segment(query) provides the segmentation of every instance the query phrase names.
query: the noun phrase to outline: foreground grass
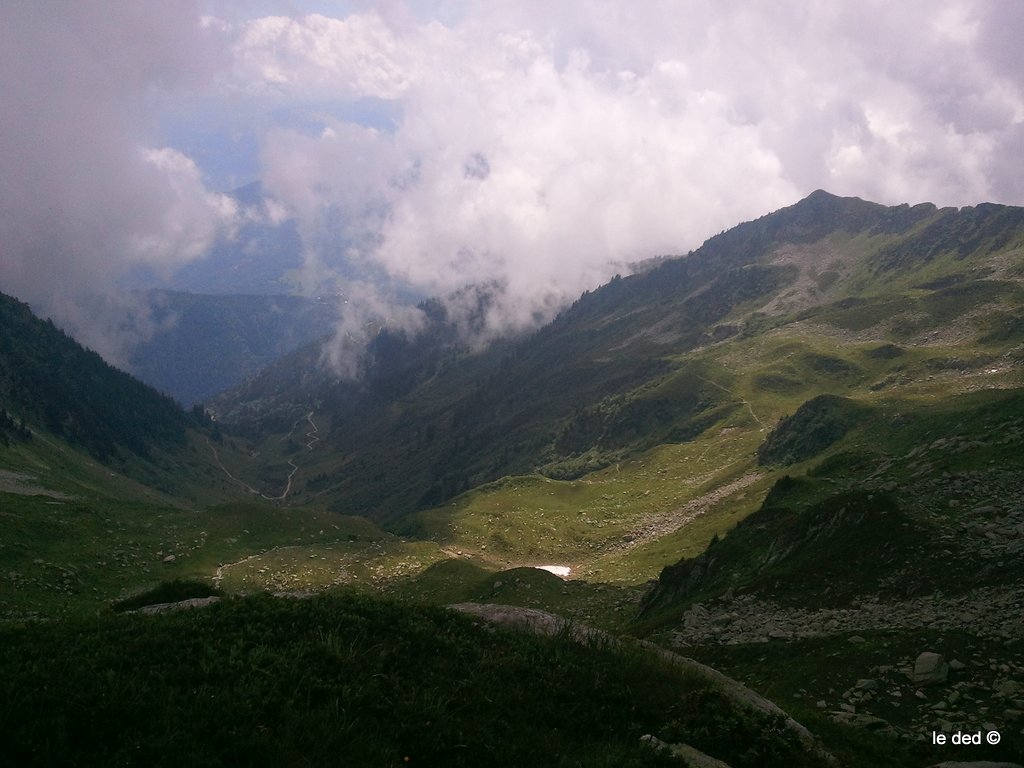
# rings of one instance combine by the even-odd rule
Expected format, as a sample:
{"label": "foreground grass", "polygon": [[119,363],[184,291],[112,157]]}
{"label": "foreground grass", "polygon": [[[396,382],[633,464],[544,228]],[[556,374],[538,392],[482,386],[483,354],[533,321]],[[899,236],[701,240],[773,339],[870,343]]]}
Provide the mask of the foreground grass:
{"label": "foreground grass", "polygon": [[640,743],[639,736],[650,732],[686,741],[737,766],[814,765],[768,721],[733,709],[720,694],[647,653],[594,643],[584,647],[565,636],[546,638],[483,627],[449,611],[336,594],[303,601],[261,597],[227,600],[205,609],[152,616],[127,615],[0,628],[0,724],[7,758],[17,765],[360,765],[653,766],[678,764]]}

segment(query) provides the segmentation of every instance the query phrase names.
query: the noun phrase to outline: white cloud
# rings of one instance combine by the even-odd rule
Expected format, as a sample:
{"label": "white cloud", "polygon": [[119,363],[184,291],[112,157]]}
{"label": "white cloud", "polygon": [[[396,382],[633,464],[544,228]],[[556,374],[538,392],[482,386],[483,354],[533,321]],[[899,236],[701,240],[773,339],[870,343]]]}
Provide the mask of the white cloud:
{"label": "white cloud", "polygon": [[276,91],[292,99],[327,96],[334,99],[367,96],[386,99],[399,97],[407,86],[407,59],[391,31],[376,14],[356,14],[340,19],[312,14],[298,19],[281,16],[258,18],[244,24],[234,46],[237,81],[257,93],[264,90]]}
{"label": "white cloud", "polygon": [[[890,203],[932,201],[942,205],[1024,201],[1024,180],[1018,172],[1024,147],[1024,67],[1018,53],[1024,6],[985,0],[919,0],[756,4],[710,0],[467,2],[356,2],[357,12],[329,15],[287,13],[300,3],[281,4],[282,14],[248,19],[210,1],[205,17],[159,4],[75,4],[73,24],[48,21],[50,9],[3,11],[17,23],[3,25],[4,103],[0,174],[5,215],[4,284],[37,259],[77,284],[81,274],[109,276],[139,260],[172,265],[195,256],[232,211],[203,187],[200,170],[168,147],[143,158],[138,147],[162,145],[147,138],[147,115],[155,103],[178,109],[219,96],[259,147],[269,217],[296,216],[307,252],[299,284],[320,291],[355,262],[431,293],[448,293],[472,282],[502,287],[484,333],[527,327],[637,258],[688,250],[717,231],[794,201],[816,188]],[[369,102],[390,104],[386,119],[362,114]],[[172,103],[152,96],[175,89],[186,94]],[[377,295],[365,306],[384,311]]]}
{"label": "white cloud", "polygon": [[239,216],[238,206],[230,196],[209,192],[203,184],[200,171],[192,160],[177,150],[166,148],[142,150],[143,159],[160,174],[160,183],[166,196],[159,210],[159,217],[150,228],[130,233],[127,251],[136,261],[168,270],[201,256],[211,247],[218,235],[228,232]]}
{"label": "white cloud", "polygon": [[174,149],[145,150],[155,134],[147,112],[160,94],[201,88],[218,66],[216,51],[199,29],[194,7],[122,0],[115,2],[49,2],[4,4],[0,9],[0,219],[0,289],[21,297],[117,361],[124,350],[125,334],[110,332],[132,324],[139,315],[126,301],[84,298],[109,292],[124,271],[142,262],[167,269],[204,252],[234,212],[223,198],[205,191],[198,168]]}
{"label": "white cloud", "polygon": [[[1010,141],[1022,133],[1021,89],[1004,61],[980,49],[999,9],[993,4],[942,2],[761,5],[663,0],[628,5],[612,2],[527,2],[513,4],[463,3],[454,23],[386,21],[371,11],[332,21],[319,16],[251,21],[236,48],[243,63],[257,61],[286,95],[336,99],[388,98],[400,105],[401,117],[392,133],[333,125],[316,135],[283,128],[269,136],[263,155],[268,190],[302,220],[318,285],[339,260],[362,259],[430,294],[445,294],[471,282],[502,287],[484,333],[529,327],[636,258],[688,250],[716,231],[789,203],[818,187],[889,203],[930,199],[941,204],[967,204],[1022,192],[1001,170]],[[331,249],[332,239],[313,235],[339,218],[361,229],[358,248]]]}

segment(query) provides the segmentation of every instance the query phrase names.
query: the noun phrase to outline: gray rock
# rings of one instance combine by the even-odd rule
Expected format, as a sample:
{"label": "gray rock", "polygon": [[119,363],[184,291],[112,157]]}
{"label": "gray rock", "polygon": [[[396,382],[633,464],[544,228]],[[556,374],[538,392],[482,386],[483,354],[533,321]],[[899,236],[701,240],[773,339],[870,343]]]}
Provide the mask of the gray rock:
{"label": "gray rock", "polygon": [[708,610],[698,603],[693,605],[684,615],[684,627],[691,629],[704,625],[708,620]]}
{"label": "gray rock", "polygon": [[883,728],[888,726],[888,722],[879,717],[863,713],[857,714],[850,718],[849,723],[854,726],[873,730]]}
{"label": "gray rock", "polygon": [[916,658],[914,669],[911,675],[911,681],[917,686],[945,683],[948,677],[949,665],[941,654],[930,652],[923,652]]}
{"label": "gray rock", "polygon": [[211,597],[189,599],[176,602],[155,604],[142,607],[135,611],[129,613],[152,614],[162,613],[172,611],[204,607],[211,604],[218,602],[221,598],[217,596],[209,596]]}
{"label": "gray rock", "polygon": [[176,558],[176,556],[172,554],[165,556],[162,561],[162,562],[166,563],[170,563],[175,562]]}
{"label": "gray rock", "polygon": [[1011,698],[1015,696],[1020,692],[1021,688],[1020,684],[1016,681],[1012,680],[1003,680],[995,685],[994,689],[996,697],[1005,698]]}
{"label": "gray rock", "polygon": [[668,750],[674,755],[683,759],[689,768],[730,768],[729,765],[698,750],[686,744],[673,744],[667,743],[650,734],[641,736],[640,741],[660,750]]}

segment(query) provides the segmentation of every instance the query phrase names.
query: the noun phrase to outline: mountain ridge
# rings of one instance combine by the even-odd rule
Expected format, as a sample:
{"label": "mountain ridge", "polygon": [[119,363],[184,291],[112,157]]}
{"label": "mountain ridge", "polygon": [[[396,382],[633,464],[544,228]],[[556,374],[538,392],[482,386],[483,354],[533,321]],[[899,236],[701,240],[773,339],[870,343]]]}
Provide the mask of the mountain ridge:
{"label": "mountain ridge", "polygon": [[[333,443],[341,453],[361,458],[345,462],[338,499],[350,497],[354,508],[373,508],[372,515],[389,519],[440,502],[482,482],[546,467],[566,477],[575,454],[561,434],[594,432],[582,423],[599,419],[602,429],[636,450],[644,445],[621,437],[634,420],[657,419],[667,400],[653,393],[674,375],[688,377],[672,359],[735,340],[772,332],[779,325],[824,317],[837,329],[852,316],[898,311],[870,297],[898,288],[912,294],[922,290],[899,283],[923,265],[903,254],[930,248],[924,267],[957,275],[963,264],[1024,242],[1024,210],[990,205],[955,210],[926,204],[889,207],[818,191],[797,203],[717,235],[686,256],[666,260],[642,274],[618,278],[582,296],[547,325],[522,338],[504,340],[477,354],[449,342],[441,321],[416,340],[385,329],[368,345],[366,379],[348,384],[323,374],[320,384],[306,382],[300,401],[289,406],[287,376],[277,377],[278,396],[260,390],[259,377],[246,385],[247,396],[219,395],[213,407],[229,425],[245,409],[259,421],[260,409],[294,414],[315,401],[331,418]],[[671,421],[681,436],[711,424],[700,420],[730,400],[718,384],[691,379],[690,391],[705,390],[692,409],[671,405]],[[380,433],[388,433],[391,445],[430,443],[430,436],[459,430],[461,439],[406,459],[386,447]],[[426,494],[399,489],[394,497],[379,473],[386,466],[416,485],[430,484]],[[1018,288],[987,273],[971,285],[1007,295]],[[943,253],[933,252],[935,231],[945,232],[951,245]],[[427,348],[415,365],[404,364],[412,350]],[[614,451],[606,451],[591,468],[614,462]],[[579,410],[595,407],[607,397],[599,416]],[[948,301],[938,288],[936,302]]]}

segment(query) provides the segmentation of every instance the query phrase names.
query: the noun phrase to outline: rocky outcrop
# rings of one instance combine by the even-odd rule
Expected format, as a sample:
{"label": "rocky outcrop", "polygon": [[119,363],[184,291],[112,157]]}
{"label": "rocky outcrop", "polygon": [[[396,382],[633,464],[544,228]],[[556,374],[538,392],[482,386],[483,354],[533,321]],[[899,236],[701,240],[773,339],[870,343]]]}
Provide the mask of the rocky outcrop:
{"label": "rocky outcrop", "polygon": [[142,607],[134,611],[130,611],[127,613],[136,613],[149,615],[173,611],[193,609],[207,606],[222,600],[217,596],[210,596],[201,598],[193,598],[175,602],[154,604]]}
{"label": "rocky outcrop", "polygon": [[848,607],[815,609],[785,606],[751,595],[694,604],[683,615],[681,625],[671,633],[671,643],[678,648],[710,644],[736,644],[819,637],[870,630],[931,628],[938,630],[970,629],[977,637],[998,642],[1008,642],[1024,635],[1024,594],[1013,586],[977,588],[959,596],[931,595],[903,600],[868,599],[854,602]]}
{"label": "rocky outcrop", "polygon": [[641,617],[700,595],[723,592],[732,585],[775,584],[786,583],[790,589],[804,591],[810,597],[821,596],[821,590],[796,572],[819,574],[842,561],[843,573],[829,573],[829,586],[835,600],[841,594],[856,594],[869,587],[876,589],[878,585],[861,583],[882,551],[887,556],[894,556],[915,536],[915,529],[889,493],[881,492],[847,491],[825,499],[808,510],[798,512],[786,506],[786,497],[800,482],[787,476],[777,482],[758,511],[741,521],[724,539],[714,542],[700,555],[666,567],[640,607]]}
{"label": "rocky outcrop", "polygon": [[970,631],[975,640],[952,656],[939,644],[919,649],[914,655],[892,658],[890,662],[857,671],[841,694],[818,689],[816,707],[828,711],[834,720],[905,740],[919,740],[929,731],[950,732],[958,728],[1024,734],[1024,659],[1019,648],[1019,638],[1024,636],[1024,594],[1013,586],[976,589],[959,596],[934,595],[902,601],[862,601],[847,608],[814,610],[783,606],[749,595],[691,606],[668,639],[675,647],[777,643],[831,637],[854,646],[867,642],[859,633],[930,631],[937,633]]}

